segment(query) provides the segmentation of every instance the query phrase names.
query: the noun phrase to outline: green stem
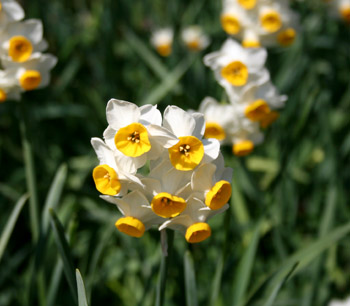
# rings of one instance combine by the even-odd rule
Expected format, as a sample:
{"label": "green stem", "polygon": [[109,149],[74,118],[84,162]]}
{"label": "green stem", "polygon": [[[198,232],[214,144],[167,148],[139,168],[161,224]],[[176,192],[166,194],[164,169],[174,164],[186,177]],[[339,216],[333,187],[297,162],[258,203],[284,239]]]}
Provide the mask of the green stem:
{"label": "green stem", "polygon": [[28,132],[28,121],[26,115],[25,103],[20,102],[20,128],[22,140],[22,144],[24,157],[25,171],[27,188],[30,195],[29,201],[30,217],[30,223],[32,235],[32,239],[36,242],[39,236],[39,229],[38,206],[37,188],[36,179],[34,161],[31,144],[29,139]]}
{"label": "green stem", "polygon": [[165,230],[165,234],[167,235],[166,239],[168,247],[167,253],[168,251],[167,257],[163,252],[162,256],[159,275],[158,280],[156,298],[156,306],[163,306],[164,304],[165,293],[167,276],[167,272],[168,268],[171,258],[172,246],[173,248],[174,233],[171,229],[170,231]]}

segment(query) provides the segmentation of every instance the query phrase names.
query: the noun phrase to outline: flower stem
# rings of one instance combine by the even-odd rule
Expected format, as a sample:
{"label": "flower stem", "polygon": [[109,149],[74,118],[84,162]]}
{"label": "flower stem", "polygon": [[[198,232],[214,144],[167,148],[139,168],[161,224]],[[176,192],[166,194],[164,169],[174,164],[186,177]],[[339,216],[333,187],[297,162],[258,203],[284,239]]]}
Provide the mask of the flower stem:
{"label": "flower stem", "polygon": [[172,230],[168,231],[164,230],[164,232],[161,232],[161,235],[166,235],[165,239],[167,243],[167,255],[163,250],[162,255],[160,269],[158,279],[157,289],[156,296],[156,306],[163,306],[164,304],[166,286],[167,274],[168,267],[171,259],[172,248],[173,248],[174,233]]}
{"label": "flower stem", "polygon": [[39,228],[38,207],[38,203],[37,188],[34,161],[31,144],[28,131],[28,124],[27,113],[25,107],[25,103],[20,102],[20,128],[22,140],[23,153],[24,159],[26,180],[27,188],[30,195],[29,201],[30,219],[30,223],[32,235],[32,239],[36,242],[39,236]]}

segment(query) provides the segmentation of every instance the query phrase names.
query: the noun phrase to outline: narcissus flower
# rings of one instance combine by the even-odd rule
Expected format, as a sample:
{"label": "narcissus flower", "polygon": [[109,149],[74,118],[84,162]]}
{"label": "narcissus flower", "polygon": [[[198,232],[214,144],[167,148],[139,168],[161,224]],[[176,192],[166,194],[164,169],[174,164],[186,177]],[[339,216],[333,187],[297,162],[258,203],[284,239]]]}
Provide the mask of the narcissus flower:
{"label": "narcissus flower", "polygon": [[0,103],[2,103],[8,100],[19,100],[20,98],[20,89],[18,85],[17,87],[17,81],[12,72],[8,70],[6,71],[0,70]]}
{"label": "narcissus flower", "polygon": [[192,243],[197,243],[205,240],[210,237],[212,232],[210,227],[207,221],[212,217],[226,210],[229,207],[227,203],[221,208],[216,210],[212,210],[207,206],[200,200],[194,197],[188,200],[188,204],[186,208],[182,214],[165,222],[160,226],[159,230],[170,228],[179,231],[184,235],[187,242]]}
{"label": "narcissus flower", "polygon": [[330,15],[336,18],[338,18],[342,19],[345,23],[350,24],[350,0],[331,0],[329,1],[324,1],[329,5],[330,11]]}
{"label": "narcissus flower", "polygon": [[207,35],[204,34],[202,28],[198,26],[189,26],[183,30],[181,35],[184,42],[188,48],[192,51],[200,51],[204,49],[209,45],[210,41]]}
{"label": "narcissus flower", "polygon": [[[153,225],[167,224],[168,220],[176,220],[184,214],[190,215],[189,228],[186,235],[187,242],[198,242],[208,237],[211,232],[209,225],[205,223],[206,219],[223,210],[231,195],[231,169],[225,168],[223,158],[220,152],[220,142],[215,139],[203,139],[205,128],[204,116],[199,113],[187,112],[175,106],[168,106],[164,113],[164,120],[155,106],[149,105],[139,107],[129,102],[112,99],[108,102],[106,112],[109,125],[104,134],[105,142],[98,138],[92,138],[91,142],[99,159],[99,165],[93,169],[92,175],[97,190],[103,194],[102,198],[116,205],[123,215],[115,224],[119,231],[133,237],[140,237]],[[148,161],[149,170],[137,171]],[[198,201],[204,210],[196,209]],[[187,213],[190,205],[193,213]]]}
{"label": "narcissus flower", "polygon": [[173,36],[174,36],[173,30],[170,28],[165,28],[154,31],[152,34],[151,41],[151,42],[157,51],[161,56],[166,57],[170,55],[172,51]]}

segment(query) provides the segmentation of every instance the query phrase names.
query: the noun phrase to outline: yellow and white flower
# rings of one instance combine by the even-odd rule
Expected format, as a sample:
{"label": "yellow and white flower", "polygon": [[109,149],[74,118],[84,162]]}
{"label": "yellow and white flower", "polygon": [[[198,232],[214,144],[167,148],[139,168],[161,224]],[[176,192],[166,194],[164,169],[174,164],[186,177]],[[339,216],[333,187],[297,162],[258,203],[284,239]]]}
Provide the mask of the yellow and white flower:
{"label": "yellow and white flower", "polygon": [[342,19],[345,23],[350,24],[350,0],[331,0],[329,1],[325,1],[330,7],[330,12],[331,16]]}
{"label": "yellow and white flower", "polygon": [[24,12],[21,6],[14,0],[0,0],[0,30],[7,26],[10,23],[21,20],[24,18]]}
{"label": "yellow and white flower", "polygon": [[109,203],[115,204],[123,216],[116,221],[115,225],[119,231],[130,236],[139,238],[143,236],[144,232],[151,228],[154,225],[158,225],[162,223],[164,219],[158,216],[153,212],[149,202],[145,196],[141,192],[136,190],[129,193],[122,198],[118,198],[106,195],[100,197]]}
{"label": "yellow and white flower", "polygon": [[266,50],[261,48],[246,49],[232,39],[227,39],[220,50],[209,54],[204,57],[204,63],[212,69],[218,82],[222,86],[228,91],[230,95],[236,95],[240,96],[252,83],[257,84],[266,82],[269,78],[269,73],[264,67],[267,56]]}
{"label": "yellow and white flower", "polygon": [[34,55],[38,52],[43,52],[47,48],[47,44],[45,40],[43,40],[43,30],[42,21],[35,19],[31,19],[20,22],[10,23],[0,37],[1,45],[1,55],[7,59],[18,63],[22,63],[32,59]]}
{"label": "yellow and white flower", "polygon": [[7,71],[0,70],[0,103],[2,103],[8,100],[19,100],[20,98],[20,89],[18,85],[17,86],[17,81],[12,72],[13,71],[5,70]]}
{"label": "yellow and white flower", "polygon": [[166,57],[170,55],[172,51],[173,36],[174,36],[173,30],[170,28],[162,28],[164,29],[159,29],[153,32],[152,35],[151,39],[151,43],[155,48],[160,55]]}
{"label": "yellow and white flower", "polygon": [[139,178],[135,176],[137,170],[129,159],[120,154],[118,155],[113,151],[99,138],[92,138],[91,143],[99,160],[99,165],[93,169],[93,179],[97,190],[103,194],[108,195],[122,195],[127,193],[128,189],[131,189],[131,186],[139,186],[143,187],[143,185]]}
{"label": "yellow and white flower", "polygon": [[179,141],[174,145],[168,149],[169,159],[174,168],[181,171],[191,171],[202,162],[209,162],[216,159],[219,153],[220,148],[220,144],[217,139],[203,139],[205,128],[205,123],[203,114],[197,113],[189,113],[176,106],[168,106],[164,112],[163,126],[172,133],[178,137]]}
{"label": "yellow and white flower", "polygon": [[210,41],[207,35],[204,34],[202,28],[198,26],[193,25],[195,26],[190,26],[184,29],[181,34],[182,40],[191,51],[200,51],[204,49],[209,45]]}
{"label": "yellow and white flower", "polygon": [[158,229],[161,230],[168,228],[179,231],[185,236],[187,242],[192,243],[197,243],[205,240],[211,236],[211,229],[207,221],[212,217],[224,211],[229,207],[228,204],[225,205],[221,208],[216,210],[212,210],[207,206],[200,200],[192,196],[188,201],[186,208],[183,213],[178,216],[164,222]]}
{"label": "yellow and white flower", "polygon": [[146,105],[139,107],[132,103],[125,101],[115,99],[111,99],[107,105],[106,112],[107,120],[109,125],[104,132],[104,138],[108,146],[114,150],[118,151],[122,154],[131,158],[136,168],[140,168],[145,164],[147,160],[157,159],[165,149],[170,148],[178,142],[178,138],[165,128],[161,126],[162,122],[162,118],[160,113],[156,106]]}
{"label": "yellow and white flower", "polygon": [[36,89],[42,88],[48,85],[50,81],[50,70],[55,66],[57,62],[57,58],[50,54],[46,54],[36,53],[31,56],[31,58],[25,62],[21,63],[14,62],[7,59],[3,59],[2,63],[5,68],[13,72],[18,84],[21,88],[21,91],[28,91]]}

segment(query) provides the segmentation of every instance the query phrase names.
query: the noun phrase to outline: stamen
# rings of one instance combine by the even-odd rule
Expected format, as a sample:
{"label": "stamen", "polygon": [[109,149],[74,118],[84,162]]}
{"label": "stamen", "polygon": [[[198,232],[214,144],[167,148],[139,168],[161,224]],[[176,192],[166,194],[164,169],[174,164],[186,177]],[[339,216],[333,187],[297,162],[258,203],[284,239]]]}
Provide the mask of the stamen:
{"label": "stamen", "polygon": [[131,135],[127,137],[127,140],[130,140],[135,143],[139,143],[140,141],[140,133],[138,131],[134,131]]}
{"label": "stamen", "polygon": [[191,149],[190,145],[186,144],[182,145],[179,148],[180,153],[184,154],[186,157],[189,156],[190,149]]}

